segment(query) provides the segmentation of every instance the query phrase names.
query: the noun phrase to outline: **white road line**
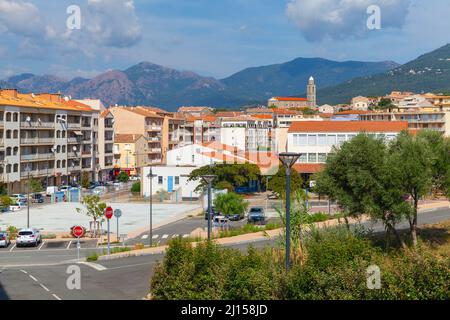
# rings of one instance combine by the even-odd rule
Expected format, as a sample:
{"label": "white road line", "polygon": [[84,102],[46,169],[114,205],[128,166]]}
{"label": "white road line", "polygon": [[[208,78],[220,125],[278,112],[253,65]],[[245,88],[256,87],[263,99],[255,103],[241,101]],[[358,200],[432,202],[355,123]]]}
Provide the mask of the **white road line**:
{"label": "white road line", "polygon": [[27,271],[23,270],[19,270],[25,274],[28,274]]}
{"label": "white road line", "polygon": [[16,246],[16,244],[14,244],[9,251],[12,252],[12,251]]}
{"label": "white road line", "polygon": [[50,290],[42,284],[40,284],[41,287],[48,292],[50,292]]}
{"label": "white road line", "polygon": [[38,282],[38,280],[33,276],[29,274],[29,277],[36,282]]}
{"label": "white road line", "polygon": [[148,237],[148,235],[144,235],[140,238],[143,239],[147,239]]}
{"label": "white road line", "polygon": [[164,234],[162,237],[162,239],[166,239],[170,236],[168,234]]}
{"label": "white road line", "polygon": [[53,297],[58,300],[63,300],[56,295],[56,294],[52,294]]}
{"label": "white road line", "polygon": [[99,264],[90,262],[79,262],[79,264],[82,264],[90,267],[98,271],[102,271],[107,270],[107,268]]}
{"label": "white road line", "polygon": [[69,249],[72,242],[72,241],[73,240],[69,241],[68,246],[67,244],[66,250],[68,250]]}
{"label": "white road line", "polygon": [[45,242],[44,240],[38,249],[39,252],[43,246],[45,243]]}
{"label": "white road line", "polygon": [[156,239],[160,236],[158,235],[152,235],[154,236],[151,238]]}

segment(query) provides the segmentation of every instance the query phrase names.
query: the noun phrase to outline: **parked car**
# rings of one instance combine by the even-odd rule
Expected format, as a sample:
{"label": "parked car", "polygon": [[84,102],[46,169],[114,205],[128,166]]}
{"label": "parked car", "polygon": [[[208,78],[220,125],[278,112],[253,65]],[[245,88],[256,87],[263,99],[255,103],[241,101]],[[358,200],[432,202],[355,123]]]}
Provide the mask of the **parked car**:
{"label": "parked car", "polygon": [[[220,214],[219,211],[216,210],[215,207],[211,207],[212,211],[211,216],[212,220],[215,216]],[[208,211],[209,213],[208,207],[205,211],[205,220],[208,220]]]}
{"label": "parked car", "polygon": [[36,193],[31,195],[31,202],[34,203],[44,203],[44,196],[40,193]]}
{"label": "parked car", "polygon": [[64,191],[64,192],[69,190],[71,187],[68,185],[64,185],[59,187],[59,191]]}
{"label": "parked car", "polygon": [[26,204],[27,200],[27,195],[25,194],[14,194],[13,193],[12,198],[16,199],[16,201],[25,202]]}
{"label": "parked car", "polygon": [[240,214],[232,214],[234,215],[229,215],[228,217],[230,221],[239,221],[243,219],[244,217]]}
{"label": "parked car", "polygon": [[39,230],[38,230],[34,228],[27,228],[25,229],[21,229],[18,233],[16,240],[16,243],[17,247],[29,245],[38,246],[41,242],[41,236]]}
{"label": "parked car", "polygon": [[46,195],[49,196],[53,195],[54,194],[59,191],[58,187],[54,186],[48,186],[46,189]]}
{"label": "parked car", "polygon": [[11,243],[9,237],[8,233],[4,232],[0,232],[0,247],[7,248],[10,244]]}
{"label": "parked car", "polygon": [[249,210],[249,211],[247,219],[248,223],[253,223],[264,224],[265,222],[265,216],[264,209],[260,207],[254,207]]}
{"label": "parked car", "polygon": [[95,188],[92,191],[93,194],[98,195],[103,195],[105,192],[106,194],[107,188],[103,186],[99,186]]}

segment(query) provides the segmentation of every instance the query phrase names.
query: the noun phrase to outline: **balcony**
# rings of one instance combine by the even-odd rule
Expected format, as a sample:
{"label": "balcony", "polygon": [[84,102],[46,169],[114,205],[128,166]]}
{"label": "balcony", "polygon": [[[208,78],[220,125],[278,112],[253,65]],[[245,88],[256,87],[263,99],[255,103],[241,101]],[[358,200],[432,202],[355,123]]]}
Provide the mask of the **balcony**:
{"label": "balcony", "polygon": [[162,126],[156,125],[147,125],[146,128],[147,131],[160,131],[162,130]]}
{"label": "balcony", "polygon": [[81,170],[81,166],[79,165],[75,166],[71,166],[66,169],[70,172],[79,171]]}
{"label": "balcony", "polygon": [[79,158],[80,156],[81,155],[77,152],[69,151],[71,152],[67,152],[67,157],[70,158]]}
{"label": "balcony", "polygon": [[92,138],[85,138],[87,139],[83,139],[82,142],[84,144],[92,144]]}
{"label": "balcony", "polygon": [[162,140],[158,137],[150,137],[148,140],[148,141],[153,142],[159,142]]}
{"label": "balcony", "polygon": [[27,178],[29,174],[30,177],[38,176],[39,174],[39,170],[31,170],[29,171],[25,171],[21,172],[21,178]]}
{"label": "balcony", "polygon": [[24,129],[28,129],[26,128],[33,129],[54,129],[55,127],[55,123],[53,122],[32,121],[28,122],[26,121],[22,121],[21,124],[21,128]]}
{"label": "balcony", "polygon": [[109,142],[112,143],[113,141],[113,137],[111,136],[112,137],[105,136],[105,142]]}
{"label": "balcony", "polygon": [[71,137],[67,139],[67,142],[70,144],[77,143],[81,143],[81,139],[76,137]]}
{"label": "balcony", "polygon": [[162,160],[163,159],[153,159],[148,161],[150,162],[148,163],[155,164],[161,164]]}
{"label": "balcony", "polygon": [[39,154],[33,154],[21,155],[21,160],[24,161],[28,161],[45,160],[50,160],[55,158],[55,157],[53,153],[41,153]]}
{"label": "balcony", "polygon": [[44,144],[54,144],[54,138],[22,138],[21,137],[20,142],[22,145],[27,145]]}
{"label": "balcony", "polygon": [[80,129],[81,127],[81,123],[67,123],[67,128],[70,129]]}

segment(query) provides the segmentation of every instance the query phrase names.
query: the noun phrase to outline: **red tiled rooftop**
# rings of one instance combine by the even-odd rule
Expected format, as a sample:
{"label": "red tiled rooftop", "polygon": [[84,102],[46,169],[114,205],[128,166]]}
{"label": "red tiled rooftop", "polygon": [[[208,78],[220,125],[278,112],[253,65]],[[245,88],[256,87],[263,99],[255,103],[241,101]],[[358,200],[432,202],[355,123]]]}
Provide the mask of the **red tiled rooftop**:
{"label": "red tiled rooftop", "polygon": [[408,122],[404,121],[302,121],[300,122],[294,122],[289,129],[288,133],[299,132],[399,132],[408,129]]}

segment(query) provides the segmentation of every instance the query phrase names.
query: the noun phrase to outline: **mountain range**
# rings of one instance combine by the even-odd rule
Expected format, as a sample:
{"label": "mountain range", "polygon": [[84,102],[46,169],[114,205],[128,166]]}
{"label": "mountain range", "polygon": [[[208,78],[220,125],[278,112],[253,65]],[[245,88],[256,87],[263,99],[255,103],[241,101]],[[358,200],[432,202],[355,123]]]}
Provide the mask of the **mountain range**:
{"label": "mountain range", "polygon": [[360,95],[369,96],[384,95],[394,90],[419,92],[450,92],[450,43],[438,49],[423,55],[414,60],[402,65],[390,61],[378,62],[364,62],[352,61],[340,62],[317,58],[298,58],[289,62],[259,67],[248,68],[223,79],[202,76],[191,71],[180,71],[147,62],[142,62],[123,71],[118,70],[108,71],[91,79],[77,78],[66,80],[50,75],[40,76],[28,73],[14,76],[0,82],[0,86],[17,88],[23,92],[60,92],[73,98],[99,98],[107,105],[150,105],[172,110],[184,105],[205,105],[215,107],[237,107],[256,104],[265,104],[268,98],[275,96],[304,96],[308,79],[311,75],[315,78],[318,89],[318,104],[348,103],[352,97]]}
{"label": "mountain range", "polygon": [[244,105],[265,104],[268,98],[275,96],[293,95],[299,93],[304,94],[308,78],[313,74],[319,89],[339,84],[357,77],[368,76],[393,69],[399,65],[394,62],[362,62],[354,61],[340,62],[317,58],[300,58],[284,63],[246,69],[224,79],[217,79],[210,77],[205,77],[189,71],[180,71],[147,62],[142,62],[123,71],[116,70],[105,72],[91,79],[79,78],[67,80],[51,75],[40,76],[29,73],[17,75],[0,82],[0,87],[11,87],[16,88],[23,92],[60,92],[73,98],[99,98],[107,105],[151,105],[173,110],[180,106],[187,105],[205,105],[215,107],[239,107]]}

